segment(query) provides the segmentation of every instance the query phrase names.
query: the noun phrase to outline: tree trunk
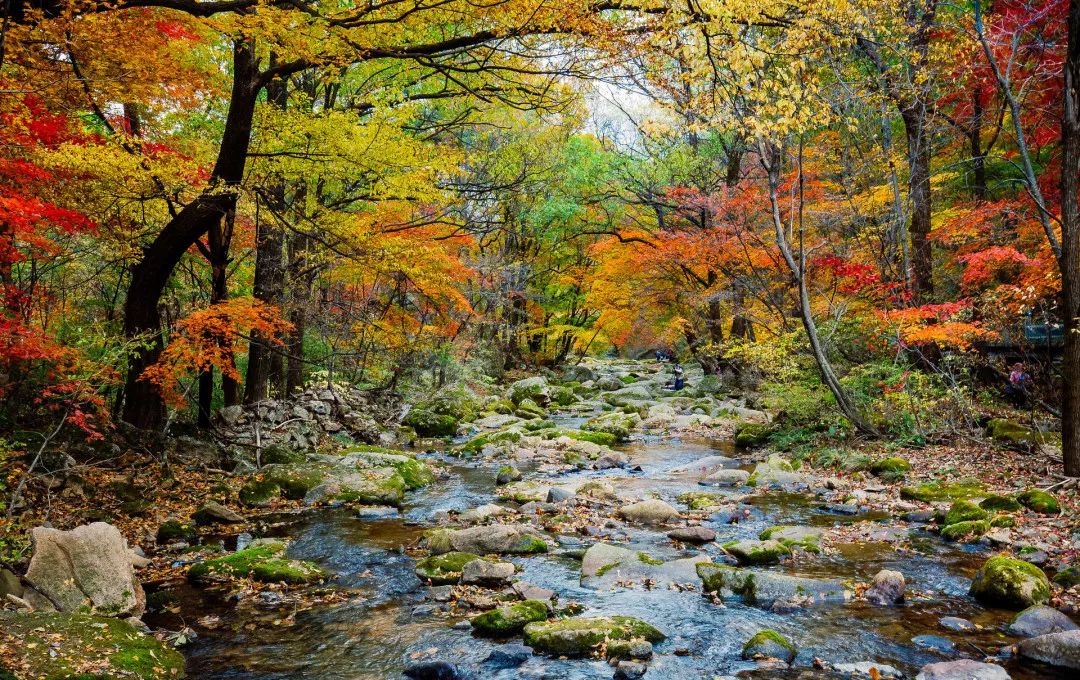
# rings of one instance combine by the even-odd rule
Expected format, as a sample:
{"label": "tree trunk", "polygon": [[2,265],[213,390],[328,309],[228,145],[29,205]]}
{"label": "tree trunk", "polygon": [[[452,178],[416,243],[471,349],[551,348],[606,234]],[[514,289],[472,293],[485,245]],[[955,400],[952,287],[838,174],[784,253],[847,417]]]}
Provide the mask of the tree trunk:
{"label": "tree trunk", "polygon": [[929,239],[931,227],[930,148],[926,127],[926,108],[915,102],[901,110],[901,116],[904,123],[908,146],[908,156],[910,169],[909,194],[911,204],[910,233],[912,260],[912,292],[916,302],[926,302],[933,294],[933,265],[931,245]]}
{"label": "tree trunk", "polygon": [[1071,477],[1080,476],[1080,331],[1077,320],[1080,315],[1080,240],[1080,205],[1077,200],[1080,187],[1080,0],[1071,0],[1068,15],[1068,43],[1064,74],[1062,142],[1061,214],[1062,222],[1061,256],[1059,264],[1062,275],[1062,295],[1064,307],[1065,341],[1063,364],[1062,406],[1063,465],[1065,474]]}
{"label": "tree trunk", "polygon": [[[812,313],[805,273],[805,252],[802,247],[801,220],[800,226],[798,259],[794,254],[786,234],[779,206],[780,167],[783,152],[776,145],[762,142],[761,159],[768,174],[770,202],[777,244],[792,276],[799,298],[799,313],[823,381],[833,395],[838,407],[858,431],[875,436],[879,434],[862,416],[843,388],[833,370],[820,340]],[[800,194],[802,180],[800,170]]]}
{"label": "tree trunk", "polygon": [[972,93],[972,100],[973,112],[969,138],[970,152],[972,156],[973,184],[973,195],[976,201],[981,203],[987,199],[988,191],[985,162],[986,158],[986,151],[982,149],[982,135],[984,110],[979,91],[976,87]]}
{"label": "tree trunk", "polygon": [[[267,204],[273,214],[267,220],[260,220],[257,224],[253,296],[261,302],[280,307],[284,294],[285,277],[284,264],[284,232],[280,224],[286,210],[286,187],[283,179],[279,177],[272,180],[272,185],[268,190]],[[255,332],[250,342],[244,396],[245,403],[254,403],[270,397],[270,386],[282,383],[283,362],[280,353],[272,345],[269,339]],[[267,85],[267,101],[282,111],[287,107],[288,89],[286,80],[274,80]],[[271,63],[277,62],[272,56]]]}
{"label": "tree trunk", "polygon": [[143,371],[157,360],[163,347],[162,329],[158,303],[175,267],[196,241],[235,207],[237,196],[235,188],[242,180],[251,136],[252,121],[259,87],[258,71],[251,43],[238,41],[234,44],[233,67],[233,84],[229,109],[217,159],[211,178],[211,187],[188,204],[166,225],[144,252],[142,259],[134,266],[125,306],[125,333],[129,339],[141,339],[146,345],[130,357],[126,383],[123,419],[135,427],[150,429],[159,427],[165,416],[164,402],[155,387],[141,378]]}

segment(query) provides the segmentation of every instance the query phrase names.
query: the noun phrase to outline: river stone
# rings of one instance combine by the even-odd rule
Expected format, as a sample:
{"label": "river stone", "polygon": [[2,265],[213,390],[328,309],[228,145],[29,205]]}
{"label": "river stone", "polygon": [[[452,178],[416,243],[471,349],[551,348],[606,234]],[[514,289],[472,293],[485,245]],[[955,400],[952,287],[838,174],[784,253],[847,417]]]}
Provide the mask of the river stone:
{"label": "river stone", "polygon": [[611,375],[606,375],[599,378],[596,382],[596,386],[603,391],[617,391],[625,386],[617,376]]}
{"label": "river stone", "polygon": [[791,550],[778,540],[742,540],[732,544],[725,545],[724,549],[730,554],[742,565],[761,565],[777,563],[783,557],[791,554]]}
{"label": "river stone", "polygon": [[686,527],[681,527],[668,532],[667,536],[673,540],[687,543],[700,544],[707,543],[715,540],[717,534],[715,530],[702,526],[690,526]]}
{"label": "river stone", "polygon": [[589,547],[582,559],[581,571],[582,577],[593,577],[598,575],[610,568],[636,557],[635,553],[628,549],[603,543],[596,543]]}
{"label": "river stone", "polygon": [[473,680],[476,676],[471,672],[447,661],[439,660],[426,660],[409,663],[404,671],[404,675],[412,680]]}
{"label": "river stone", "polygon": [[913,636],[911,639],[912,644],[919,648],[937,652],[944,655],[949,655],[955,653],[956,649],[955,644],[949,639],[942,636],[930,634]]}
{"label": "river stone", "polygon": [[750,476],[749,471],[738,469],[720,469],[709,474],[699,482],[704,485],[724,486],[741,486],[746,484]]}
{"label": "river stone", "polygon": [[622,507],[618,511],[620,516],[628,521],[649,525],[657,525],[666,523],[679,519],[679,513],[673,506],[659,499],[648,499]]}
{"label": "river stone", "polygon": [[529,647],[519,644],[508,644],[501,645],[492,650],[486,658],[484,663],[490,668],[494,670],[506,670],[519,667],[529,660],[532,656],[532,651]]}
{"label": "river stone", "polygon": [[443,554],[431,556],[418,561],[415,568],[415,575],[422,580],[429,581],[434,585],[440,585],[457,583],[462,576],[463,568],[469,563],[478,559],[478,555],[464,552],[448,552]]}
{"label": "river stone", "polygon": [[473,424],[479,428],[486,429],[496,430],[521,421],[521,418],[508,414],[493,414],[475,421]]}
{"label": "river stone", "polygon": [[526,625],[524,629],[524,642],[537,652],[554,656],[580,657],[590,655],[603,644],[612,640],[624,640],[643,639],[655,644],[665,639],[665,635],[649,624],[637,618],[627,616],[594,617],[571,618],[548,622],[536,622]]}
{"label": "river stone", "polygon": [[890,679],[896,679],[903,678],[903,673],[894,667],[889,665],[872,662],[857,662],[853,663],[840,663],[833,666],[834,671],[860,679],[876,677]]}
{"label": "river stone", "polygon": [[548,604],[549,609],[553,608],[552,603],[557,600],[557,595],[554,591],[523,581],[517,581],[512,584],[513,591],[522,599],[529,600],[529,599],[542,601]]}
{"label": "river stone", "polygon": [[511,465],[505,465],[498,470],[496,476],[496,484],[500,486],[508,484],[522,479],[522,473],[515,467]]}
{"label": "river stone", "polygon": [[1080,630],[1074,629],[1029,638],[1020,642],[1018,646],[1020,655],[1024,657],[1036,660],[1054,666],[1073,669],[1080,669]]}
{"label": "river stone", "polygon": [[462,571],[461,583],[466,584],[495,586],[507,583],[512,579],[515,573],[515,565],[508,562],[500,562],[483,559],[477,559],[465,564]]}
{"label": "river stone", "polygon": [[1044,605],[1035,605],[1020,612],[1008,628],[1008,633],[1027,638],[1058,632],[1074,630],[1080,628],[1065,614],[1051,607]]}
{"label": "river stone", "polygon": [[399,516],[399,509],[389,506],[365,506],[357,509],[356,516],[358,519],[369,520],[379,520],[395,518]]}
{"label": "river stone", "polygon": [[548,604],[535,600],[525,600],[510,605],[491,610],[472,618],[470,623],[477,634],[496,637],[503,637],[519,633],[528,623],[546,621],[548,614]]}
{"label": "river stone", "polygon": [[638,680],[644,677],[647,671],[647,666],[641,663],[632,661],[622,660],[618,664],[613,675],[613,680]]}
{"label": "river stone", "polygon": [[671,470],[672,473],[683,473],[698,476],[707,476],[718,471],[734,466],[737,462],[736,460],[725,456],[715,455],[711,455],[697,460],[689,464]]}
{"label": "river stone", "polygon": [[512,383],[507,391],[507,396],[515,405],[527,399],[531,400],[540,406],[546,406],[550,401],[550,387],[546,379],[542,376],[532,376]]}
{"label": "river stone", "polygon": [[501,506],[494,504],[486,504],[469,510],[461,514],[459,518],[463,523],[479,523],[491,518],[507,515],[513,511]]}
{"label": "river stone", "polygon": [[575,494],[573,490],[568,489],[561,487],[551,487],[548,492],[547,499],[547,503],[558,503],[566,501],[574,497]]}
{"label": "river stone", "polygon": [[767,608],[781,602],[792,602],[805,605],[846,602],[851,596],[840,581],[813,579],[765,571],[755,571],[710,563],[700,563],[696,569],[706,591],[716,592],[725,597],[741,598],[747,603]]}
{"label": "river stone", "polygon": [[883,606],[889,606],[897,604],[903,601],[906,588],[906,582],[903,574],[893,570],[881,570],[875,575],[871,586],[865,594],[865,599],[872,604]]}
{"label": "river stone", "polygon": [[1050,597],[1049,581],[1040,568],[1024,561],[1002,556],[996,556],[988,559],[977,573],[968,593],[985,603],[1006,608],[1023,609],[1035,604],[1045,603]]}
{"label": "river stone", "polygon": [[446,552],[450,550],[480,554],[525,554],[547,552],[548,546],[540,536],[528,527],[502,524],[491,524],[444,532],[447,536],[449,546],[448,550],[437,550],[434,544],[429,538],[429,549],[433,552]]}
{"label": "river stone", "polygon": [[968,632],[976,630],[976,625],[969,620],[958,617],[945,616],[939,620],[939,625],[949,630],[960,632]]}
{"label": "river stone", "polygon": [[46,596],[59,611],[90,613],[108,616],[140,616],[146,604],[144,592],[134,572],[131,549],[117,528],[105,522],[97,522],[66,531],[38,526],[32,530],[33,554],[24,580],[40,593]]}
{"label": "river stone", "polygon": [[967,659],[934,663],[924,666],[916,676],[916,680],[1010,680],[1009,674],[1000,666]]}
{"label": "river stone", "polygon": [[197,525],[202,526],[217,524],[235,524],[244,522],[244,517],[215,501],[210,501],[204,505],[192,515],[192,519]]}
{"label": "river stone", "polygon": [[762,630],[749,639],[745,644],[742,650],[742,658],[747,660],[762,659],[778,659],[790,664],[796,656],[797,651],[794,645],[783,636],[775,631],[771,630]]}

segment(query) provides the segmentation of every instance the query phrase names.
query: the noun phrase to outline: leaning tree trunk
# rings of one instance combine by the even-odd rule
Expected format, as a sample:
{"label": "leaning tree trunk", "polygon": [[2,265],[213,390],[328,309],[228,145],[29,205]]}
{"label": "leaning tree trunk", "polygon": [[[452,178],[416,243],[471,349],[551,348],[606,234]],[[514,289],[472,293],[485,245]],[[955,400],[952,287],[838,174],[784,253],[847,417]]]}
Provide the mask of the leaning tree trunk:
{"label": "leaning tree trunk", "polygon": [[1063,115],[1062,124],[1062,157],[1061,204],[1062,230],[1060,266],[1062,277],[1062,296],[1064,305],[1065,343],[1063,364],[1062,415],[1063,461],[1065,474],[1071,477],[1080,476],[1080,328],[1077,321],[1080,316],[1080,243],[1080,205],[1077,200],[1080,189],[1080,0],[1071,0],[1068,15],[1068,45],[1064,73]]}
{"label": "leaning tree trunk", "polygon": [[822,379],[832,394],[840,410],[861,433],[878,436],[877,430],[864,419],[841,385],[831,365],[819,336],[812,312],[806,277],[805,251],[802,245],[801,222],[800,218],[799,250],[797,259],[788,240],[781,216],[779,198],[781,151],[776,145],[762,142],[761,147],[761,160],[768,174],[769,195],[777,245],[791,274],[798,293],[800,316]]}
{"label": "leaning tree trunk", "polygon": [[142,378],[143,371],[157,360],[163,347],[162,326],[158,304],[174,269],[194,243],[236,206],[236,187],[242,180],[250,142],[253,117],[260,84],[253,48],[250,43],[237,41],[234,46],[234,72],[230,104],[218,156],[211,178],[210,187],[182,209],[162,230],[144,252],[142,259],[134,266],[125,306],[125,332],[128,338],[143,340],[146,344],[130,357],[126,383],[123,420],[138,428],[151,429],[161,426],[165,413],[164,403],[156,388]]}

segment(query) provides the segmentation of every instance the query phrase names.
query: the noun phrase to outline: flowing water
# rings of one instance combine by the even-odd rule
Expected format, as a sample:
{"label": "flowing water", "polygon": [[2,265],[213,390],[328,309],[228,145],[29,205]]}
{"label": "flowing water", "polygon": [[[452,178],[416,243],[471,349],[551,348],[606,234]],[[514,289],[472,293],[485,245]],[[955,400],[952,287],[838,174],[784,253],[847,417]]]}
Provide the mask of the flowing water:
{"label": "flowing water", "polygon": [[[813,495],[774,492],[754,499],[748,514],[732,525],[721,512],[706,524],[719,532],[715,545],[680,553],[660,530],[616,529],[630,546],[664,559],[704,553],[719,555],[718,545],[736,538],[755,538],[766,527],[781,524],[831,525],[854,522],[866,523],[868,541],[841,546],[837,553],[766,568],[804,576],[870,579],[880,568],[899,569],[908,579],[909,603],[895,608],[873,607],[859,601],[780,614],[737,603],[713,604],[698,591],[633,588],[597,591],[579,585],[580,562],[557,551],[544,555],[510,558],[520,567],[520,579],[558,592],[561,602],[574,600],[586,606],[586,615],[629,614],[647,620],[667,634],[649,665],[648,678],[704,678],[752,670],[756,664],[740,660],[741,645],[758,630],[772,628],[784,634],[800,647],[793,669],[812,670],[815,657],[832,663],[874,661],[895,666],[910,677],[925,663],[963,657],[982,658],[1011,641],[1001,631],[1013,613],[983,609],[966,595],[971,576],[986,557],[985,548],[945,543],[930,534],[914,537],[913,549],[899,550],[874,535],[888,527],[886,516],[844,516],[827,513]],[[404,553],[435,520],[438,511],[468,509],[494,500],[493,463],[442,458],[453,474],[426,490],[411,494],[399,518],[368,521],[345,509],[325,509],[294,516],[275,532],[291,537],[289,556],[314,561],[337,575],[334,586],[356,592],[348,601],[289,614],[271,599],[235,606],[222,593],[186,587],[180,592],[188,625],[205,614],[221,616],[222,625],[209,631],[196,626],[200,636],[186,648],[189,673],[194,678],[300,678],[326,680],[398,677],[411,658],[431,656],[473,669],[480,678],[611,678],[612,667],[600,660],[557,660],[534,656],[517,669],[497,670],[485,667],[485,658],[501,643],[472,636],[464,618],[440,613],[413,572],[414,560]],[[677,468],[709,455],[737,456],[726,442],[647,437],[623,449],[642,471],[581,472],[558,478],[563,481],[601,477],[614,482],[621,496],[653,491],[671,503],[680,492],[700,489],[693,476]],[[961,616],[983,626],[978,632],[950,633],[937,623],[941,616]],[[1014,665],[1008,669],[1016,680],[1062,678],[1051,669]],[[920,635],[933,635],[930,646],[953,645],[946,651],[933,651],[911,642]],[[176,629],[181,624],[172,616],[150,622]],[[560,425],[573,427],[576,421],[564,417]]]}

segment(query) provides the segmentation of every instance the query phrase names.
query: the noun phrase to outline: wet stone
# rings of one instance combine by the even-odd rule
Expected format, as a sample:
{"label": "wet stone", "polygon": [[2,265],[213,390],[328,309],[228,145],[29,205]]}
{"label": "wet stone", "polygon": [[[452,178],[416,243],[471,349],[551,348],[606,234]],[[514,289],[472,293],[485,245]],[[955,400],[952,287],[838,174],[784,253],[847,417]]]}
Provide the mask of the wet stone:
{"label": "wet stone", "polygon": [[630,661],[620,661],[613,675],[613,680],[636,680],[645,676],[647,670],[647,666],[641,663]]}
{"label": "wet stone", "polygon": [[668,532],[668,537],[674,540],[689,543],[699,544],[711,542],[716,539],[716,532],[708,527],[698,526],[682,527]]}
{"label": "wet stone", "polygon": [[968,632],[976,630],[975,624],[968,620],[958,617],[945,616],[939,620],[939,625],[946,629],[958,632]]}
{"label": "wet stone", "polygon": [[508,644],[497,647],[489,654],[484,663],[492,670],[506,670],[519,667],[526,662],[532,657],[532,651],[529,647],[519,644]]}
{"label": "wet stone", "polygon": [[962,660],[934,663],[924,666],[916,676],[916,680],[1010,680],[1010,676],[1002,667],[992,664],[966,659]]}
{"label": "wet stone", "polygon": [[903,673],[894,667],[886,664],[882,664],[874,662],[857,662],[853,663],[845,663],[835,664],[832,669],[837,672],[855,678],[861,679],[874,677],[887,679],[896,679],[903,678]]}
{"label": "wet stone", "polygon": [[913,637],[911,641],[916,647],[943,654],[953,654],[956,650],[955,644],[947,638],[937,635],[927,634]]}

